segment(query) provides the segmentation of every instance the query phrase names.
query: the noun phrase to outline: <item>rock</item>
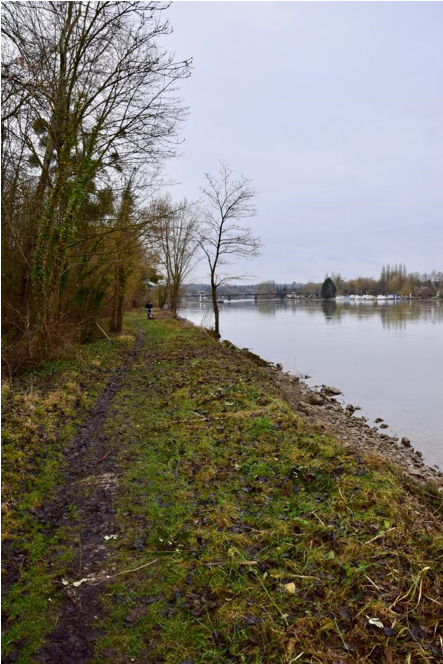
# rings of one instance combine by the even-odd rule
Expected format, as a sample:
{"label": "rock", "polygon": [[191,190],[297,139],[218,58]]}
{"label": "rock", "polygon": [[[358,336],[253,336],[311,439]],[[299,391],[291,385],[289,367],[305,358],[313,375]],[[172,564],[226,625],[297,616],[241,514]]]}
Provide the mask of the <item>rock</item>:
{"label": "rock", "polygon": [[328,396],[337,396],[342,394],[341,390],[337,388],[323,385],[321,389],[322,393]]}
{"label": "rock", "polygon": [[418,482],[422,482],[431,479],[437,481],[443,493],[443,471],[438,468],[428,468],[424,465],[421,455],[416,453],[409,439],[390,435],[382,430],[389,428],[382,418],[376,418],[376,427],[369,423],[368,418],[360,415],[351,416],[362,407],[351,404],[344,405],[343,398],[337,400],[331,399],[341,393],[339,389],[325,385],[309,385],[302,380],[307,376],[302,374],[293,375],[287,372],[283,372],[274,365],[269,367],[269,371],[275,381],[283,386],[295,411],[308,422],[315,420],[315,426],[319,433],[325,431],[329,434],[332,430],[342,442],[344,447],[359,450],[373,451],[383,454],[387,459],[396,464]]}
{"label": "rock", "polygon": [[314,392],[309,395],[308,399],[308,403],[316,406],[323,405],[324,401],[323,397],[319,394]]}
{"label": "rock", "polygon": [[283,365],[280,363],[278,363],[277,362],[276,367],[278,370],[282,370],[283,369]]}
{"label": "rock", "polygon": [[422,471],[416,468],[410,468],[409,471],[410,474],[416,476],[422,476]]}

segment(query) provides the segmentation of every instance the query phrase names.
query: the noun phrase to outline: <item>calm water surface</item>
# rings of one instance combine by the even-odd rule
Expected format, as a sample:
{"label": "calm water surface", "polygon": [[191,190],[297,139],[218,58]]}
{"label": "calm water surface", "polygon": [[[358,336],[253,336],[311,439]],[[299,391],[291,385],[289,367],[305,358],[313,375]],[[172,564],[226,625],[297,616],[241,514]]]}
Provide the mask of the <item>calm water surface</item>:
{"label": "calm water surface", "polygon": [[[269,361],[282,364],[285,371],[310,375],[309,385],[331,384],[343,391],[343,402],[361,406],[371,425],[376,417],[382,417],[389,426],[387,433],[409,437],[415,448],[421,450],[427,464],[438,464],[443,470],[443,302],[360,303],[280,301],[240,301],[221,304],[220,323],[222,337],[241,347],[247,347]],[[187,302],[180,314],[197,324],[212,325],[211,308],[209,303]]]}

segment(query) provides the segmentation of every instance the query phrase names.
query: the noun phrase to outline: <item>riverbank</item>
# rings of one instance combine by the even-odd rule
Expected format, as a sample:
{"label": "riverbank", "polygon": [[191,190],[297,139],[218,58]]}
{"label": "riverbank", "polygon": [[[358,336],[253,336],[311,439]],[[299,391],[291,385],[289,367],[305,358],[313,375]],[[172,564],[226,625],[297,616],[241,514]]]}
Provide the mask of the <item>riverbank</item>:
{"label": "riverbank", "polygon": [[[156,321],[133,315],[132,322],[141,329],[135,350],[128,351],[128,344],[102,349],[94,370],[89,365],[96,352],[89,348],[89,363],[55,378],[44,372],[9,388],[4,412],[8,436],[14,423],[16,436],[7,441],[4,452],[7,526],[5,548],[9,590],[5,600],[4,662],[60,662],[221,663],[228,662],[264,663],[437,662],[441,657],[441,551],[443,546],[442,499],[436,483],[418,484],[389,466],[381,456],[345,445],[299,410],[310,406],[302,384],[249,353],[215,341],[207,332],[160,315]],[[292,384],[304,396],[290,404],[283,393]],[[68,413],[60,395],[72,395]]]}
{"label": "riverbank", "polygon": [[318,390],[311,389],[299,376],[293,375],[271,365],[268,370],[271,378],[278,385],[293,408],[316,431],[326,433],[338,439],[345,447],[349,447],[358,453],[378,453],[392,464],[394,468],[421,482],[433,482],[443,488],[443,470],[425,465],[421,452],[413,448],[409,439],[405,437],[401,439],[379,431],[377,427],[371,427],[366,417],[359,415],[359,407],[348,403],[344,409],[337,399],[341,393],[338,389],[324,385]]}
{"label": "riverbank", "polygon": [[[354,415],[360,419],[362,414],[368,417],[372,427],[379,422],[380,433],[410,438],[412,445],[422,452],[425,463],[432,467],[435,463],[443,470],[443,454],[440,409],[441,378],[439,368],[443,362],[443,348],[441,342],[443,311],[437,304],[395,304],[391,307],[372,306],[368,309],[362,305],[349,308],[340,304],[321,302],[297,304],[269,302],[258,304],[241,304],[224,308],[222,326],[223,337],[240,347],[246,346],[262,357],[274,363],[282,363],[285,370],[297,375],[310,374],[309,386],[320,387],[322,383],[338,387],[344,394],[337,399],[344,405],[350,402],[363,408]],[[183,309],[183,315],[199,325],[205,316],[206,325],[211,322],[205,306]]]}

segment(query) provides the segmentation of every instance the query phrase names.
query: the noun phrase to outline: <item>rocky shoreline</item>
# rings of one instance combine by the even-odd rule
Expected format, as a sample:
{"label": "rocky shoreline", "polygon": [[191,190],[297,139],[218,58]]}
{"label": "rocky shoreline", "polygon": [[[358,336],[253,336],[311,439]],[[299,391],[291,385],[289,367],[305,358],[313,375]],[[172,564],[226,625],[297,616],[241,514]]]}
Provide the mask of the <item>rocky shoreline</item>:
{"label": "rocky shoreline", "polygon": [[[308,386],[301,377],[283,371],[281,365],[268,365],[266,369],[271,379],[278,385],[294,410],[309,424],[319,430],[332,435],[338,439],[345,445],[361,452],[374,452],[384,456],[395,465],[400,467],[405,473],[417,480],[424,482],[435,482],[443,488],[443,472],[424,463],[421,452],[414,449],[409,439],[404,437],[401,440],[397,437],[382,433],[375,427],[369,426],[367,417],[358,416],[359,407],[348,404],[345,408],[337,401],[337,397],[341,394],[340,390],[323,385],[319,392]],[[387,428],[386,424],[379,418],[380,428]]]}
{"label": "rocky shoreline", "polygon": [[[293,409],[310,425],[317,430],[330,434],[341,441],[343,445],[361,453],[367,452],[380,454],[415,480],[423,483],[432,482],[443,488],[443,471],[436,467],[431,467],[424,463],[422,453],[414,448],[407,437],[399,438],[379,431],[376,427],[370,427],[367,417],[357,415],[361,408],[348,403],[344,408],[337,399],[342,393],[339,389],[322,385],[320,392],[303,382],[308,376],[295,375],[284,371],[281,364],[274,364],[262,358],[246,348],[241,349],[226,339],[222,344],[235,348],[252,357],[264,367],[270,378],[281,390]],[[178,317],[182,324],[194,326],[187,318]],[[380,429],[389,428],[380,417],[375,421],[380,423]]]}

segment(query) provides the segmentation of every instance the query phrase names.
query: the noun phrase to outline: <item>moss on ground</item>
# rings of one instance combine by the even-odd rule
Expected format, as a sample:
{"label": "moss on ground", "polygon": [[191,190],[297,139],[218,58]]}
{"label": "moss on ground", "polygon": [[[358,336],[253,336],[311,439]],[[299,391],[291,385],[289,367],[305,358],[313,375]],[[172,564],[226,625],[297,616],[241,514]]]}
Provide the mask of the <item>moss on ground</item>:
{"label": "moss on ground", "polygon": [[[443,528],[437,510],[442,501],[433,487],[418,489],[401,481],[378,457],[357,456],[329,437],[310,432],[289,407],[256,359],[218,342],[204,331],[164,318],[149,322],[140,315],[136,320],[146,331],[145,350],[137,359],[115,399],[104,430],[110,441],[124,438],[124,445],[117,445],[120,483],[117,497],[118,539],[112,540],[112,577],[102,588],[103,615],[91,621],[98,635],[93,662],[192,663],[323,663],[378,662],[387,664],[440,662],[441,645]],[[32,594],[36,612],[51,589],[51,570],[38,569],[42,592]],[[47,540],[40,542],[27,521],[20,532],[42,553]],[[22,625],[29,613],[16,607],[15,620]],[[68,546],[58,531],[59,546]],[[45,463],[35,477],[44,477]],[[52,584],[52,599],[58,592]]]}

